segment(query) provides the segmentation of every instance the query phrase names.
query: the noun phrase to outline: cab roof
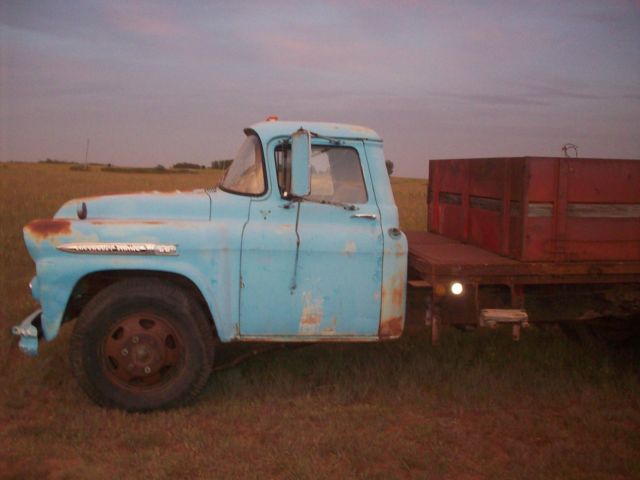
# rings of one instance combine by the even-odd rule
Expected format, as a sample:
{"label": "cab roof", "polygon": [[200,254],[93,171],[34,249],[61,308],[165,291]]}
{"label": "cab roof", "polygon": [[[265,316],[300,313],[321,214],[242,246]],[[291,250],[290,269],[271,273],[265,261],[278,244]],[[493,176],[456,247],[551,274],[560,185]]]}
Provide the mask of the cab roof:
{"label": "cab roof", "polygon": [[345,124],[321,122],[299,121],[284,121],[276,120],[274,121],[264,121],[252,125],[249,129],[255,131],[263,141],[267,141],[272,138],[283,136],[288,136],[300,128],[308,130],[321,136],[336,138],[365,140],[382,141],[381,137],[373,130],[362,126]]}

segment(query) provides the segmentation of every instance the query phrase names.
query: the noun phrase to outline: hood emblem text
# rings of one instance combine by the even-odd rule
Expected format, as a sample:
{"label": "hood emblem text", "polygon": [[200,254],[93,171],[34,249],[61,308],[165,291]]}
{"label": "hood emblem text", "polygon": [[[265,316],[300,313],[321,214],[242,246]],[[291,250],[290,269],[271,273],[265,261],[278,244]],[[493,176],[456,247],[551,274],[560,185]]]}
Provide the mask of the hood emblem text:
{"label": "hood emblem text", "polygon": [[82,243],[68,243],[60,244],[57,248],[62,251],[70,253],[87,254],[102,254],[125,255],[147,255],[170,256],[177,255],[177,246],[169,244],[141,243],[117,243],[86,242]]}

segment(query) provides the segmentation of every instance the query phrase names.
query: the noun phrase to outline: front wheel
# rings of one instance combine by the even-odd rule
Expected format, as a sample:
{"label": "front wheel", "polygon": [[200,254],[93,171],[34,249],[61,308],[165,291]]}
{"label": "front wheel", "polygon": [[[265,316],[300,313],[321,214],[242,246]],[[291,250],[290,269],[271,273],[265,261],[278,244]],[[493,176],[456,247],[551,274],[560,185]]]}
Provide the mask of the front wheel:
{"label": "front wheel", "polygon": [[70,346],[71,365],[74,375],[85,392],[98,404],[133,411],[142,411],[177,406],[195,397],[205,385],[211,370],[214,350],[212,326],[197,303],[182,288],[154,279],[135,279],[118,282],[101,291],[83,310],[74,328]]}

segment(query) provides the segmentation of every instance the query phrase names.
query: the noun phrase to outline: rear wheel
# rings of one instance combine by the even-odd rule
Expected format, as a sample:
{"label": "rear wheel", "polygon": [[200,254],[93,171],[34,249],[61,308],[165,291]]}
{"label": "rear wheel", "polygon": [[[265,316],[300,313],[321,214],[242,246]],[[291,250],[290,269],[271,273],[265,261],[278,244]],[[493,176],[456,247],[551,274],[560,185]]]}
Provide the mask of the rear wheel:
{"label": "rear wheel", "polygon": [[134,411],[142,411],[177,406],[195,397],[205,385],[213,364],[214,343],[212,326],[200,307],[182,288],[154,279],[134,279],[116,283],[106,288],[90,301],[79,316],[72,335],[70,357],[73,372],[83,390],[100,405]]}

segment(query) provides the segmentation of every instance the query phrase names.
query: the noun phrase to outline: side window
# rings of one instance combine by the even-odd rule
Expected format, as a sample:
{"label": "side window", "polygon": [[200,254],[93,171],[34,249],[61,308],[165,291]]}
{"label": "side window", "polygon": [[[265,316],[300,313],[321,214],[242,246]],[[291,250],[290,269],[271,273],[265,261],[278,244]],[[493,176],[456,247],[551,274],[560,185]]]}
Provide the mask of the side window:
{"label": "side window", "polygon": [[[311,171],[311,191],[308,200],[320,202],[334,202],[354,204],[367,203],[367,195],[359,157],[356,149],[345,147],[332,147],[313,146],[310,165]],[[290,184],[291,156],[288,147],[277,147],[276,152],[276,164],[278,175],[278,181],[281,194],[288,191]]]}

